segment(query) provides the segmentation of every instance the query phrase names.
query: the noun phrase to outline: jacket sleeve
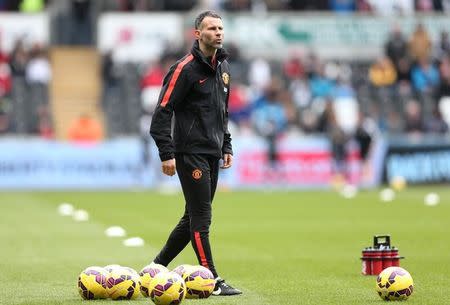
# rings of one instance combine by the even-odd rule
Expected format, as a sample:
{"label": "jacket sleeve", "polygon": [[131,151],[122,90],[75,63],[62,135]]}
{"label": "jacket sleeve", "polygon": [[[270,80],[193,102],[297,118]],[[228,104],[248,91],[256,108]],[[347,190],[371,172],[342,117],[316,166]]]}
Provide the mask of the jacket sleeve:
{"label": "jacket sleeve", "polygon": [[173,111],[177,104],[183,101],[190,86],[189,81],[187,77],[186,68],[183,68],[186,60],[173,65],[164,79],[162,88],[159,96],[158,103],[152,118],[150,129],[150,133],[158,148],[161,161],[165,161],[175,157],[175,150],[171,133]]}
{"label": "jacket sleeve", "polygon": [[230,86],[228,86],[229,90],[228,91],[226,102],[224,122],[224,131],[225,129],[224,135],[224,139],[222,149],[222,153],[225,154],[229,154],[233,155],[233,153],[231,141],[231,135],[228,128],[228,119],[229,115],[228,110],[228,104],[230,93]]}

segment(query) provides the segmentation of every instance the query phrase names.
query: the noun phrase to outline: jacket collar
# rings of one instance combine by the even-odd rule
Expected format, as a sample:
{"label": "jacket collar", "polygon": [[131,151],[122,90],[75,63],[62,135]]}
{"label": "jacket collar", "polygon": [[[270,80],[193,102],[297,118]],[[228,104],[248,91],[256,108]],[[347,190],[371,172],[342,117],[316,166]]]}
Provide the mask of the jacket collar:
{"label": "jacket collar", "polygon": [[[199,47],[199,43],[196,39],[191,50],[191,52],[195,58],[207,65],[214,70],[215,70],[212,66],[208,59],[207,59],[201,51]],[[222,49],[217,49],[216,55],[216,59],[218,63],[219,64],[228,58],[228,54],[225,49],[221,48]]]}

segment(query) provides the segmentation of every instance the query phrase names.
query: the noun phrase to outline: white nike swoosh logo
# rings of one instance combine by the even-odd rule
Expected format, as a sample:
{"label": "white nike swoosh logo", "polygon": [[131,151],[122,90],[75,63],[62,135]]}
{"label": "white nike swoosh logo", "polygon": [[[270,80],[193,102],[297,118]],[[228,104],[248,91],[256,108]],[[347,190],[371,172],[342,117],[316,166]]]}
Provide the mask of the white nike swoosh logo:
{"label": "white nike swoosh logo", "polygon": [[218,290],[214,290],[212,294],[216,295],[220,295],[221,291],[221,288],[216,289]]}

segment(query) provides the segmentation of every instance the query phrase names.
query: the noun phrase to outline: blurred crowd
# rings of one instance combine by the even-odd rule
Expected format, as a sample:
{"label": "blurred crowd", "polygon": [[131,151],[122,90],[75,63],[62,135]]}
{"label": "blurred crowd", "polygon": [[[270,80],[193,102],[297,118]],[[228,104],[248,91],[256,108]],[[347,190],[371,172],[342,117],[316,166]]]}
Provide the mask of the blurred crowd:
{"label": "blurred crowd", "polygon": [[39,135],[46,138],[53,138],[53,131],[51,115],[49,109],[49,96],[48,89],[52,74],[47,52],[45,48],[37,44],[27,46],[20,40],[16,42],[12,51],[8,54],[2,51],[1,40],[0,43],[0,134],[5,133],[30,134]]}
{"label": "blurred crowd", "polygon": [[[232,74],[232,86],[229,103],[230,120],[237,132],[248,133],[254,132],[264,135],[283,132],[308,133],[334,131],[340,128],[343,134],[356,132],[359,126],[370,119],[372,126],[381,132],[392,133],[417,132],[448,133],[448,127],[440,112],[439,101],[445,97],[450,96],[450,42],[447,31],[443,31],[439,40],[434,46],[423,25],[419,23],[411,37],[406,37],[398,26],[394,25],[390,36],[386,42],[384,55],[371,62],[344,62],[323,60],[313,53],[293,50],[284,61],[270,61],[265,58],[242,58],[237,45],[227,45]],[[143,109],[147,114],[151,114],[155,106],[164,74],[168,67],[191,47],[186,45],[183,50],[176,53],[166,52],[158,62],[150,63],[141,73],[141,84]],[[105,80],[111,79],[111,75],[104,75]]]}
{"label": "blurred crowd", "polygon": [[77,10],[82,11],[90,7],[95,7],[94,10],[107,11],[160,11],[164,10],[177,11],[186,11],[195,8],[212,8],[217,10],[236,11],[298,10],[319,11],[332,11],[342,13],[361,12],[385,15],[398,14],[408,15],[415,12],[450,11],[450,0],[398,0],[394,1],[390,0],[94,0],[0,0],[0,11],[8,11],[39,12],[52,5],[59,5],[63,3],[71,5]]}

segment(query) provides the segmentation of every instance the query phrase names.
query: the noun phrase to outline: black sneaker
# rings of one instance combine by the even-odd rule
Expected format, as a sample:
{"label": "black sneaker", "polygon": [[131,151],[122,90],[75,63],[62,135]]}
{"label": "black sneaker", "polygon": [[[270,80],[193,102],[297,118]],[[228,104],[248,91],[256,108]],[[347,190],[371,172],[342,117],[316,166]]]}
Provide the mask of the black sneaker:
{"label": "black sneaker", "polygon": [[238,295],[243,293],[239,290],[227,284],[224,279],[223,281],[220,277],[216,279],[216,282],[215,287],[212,293],[212,295],[221,296],[225,296]]}

